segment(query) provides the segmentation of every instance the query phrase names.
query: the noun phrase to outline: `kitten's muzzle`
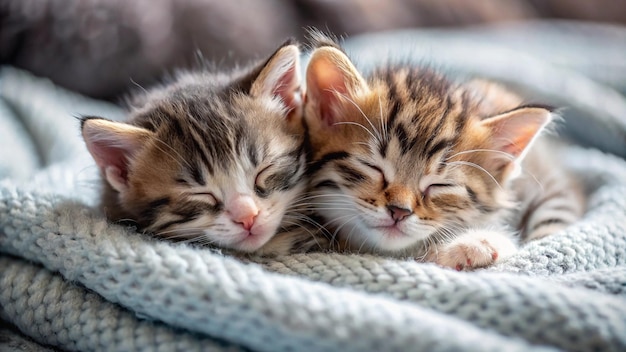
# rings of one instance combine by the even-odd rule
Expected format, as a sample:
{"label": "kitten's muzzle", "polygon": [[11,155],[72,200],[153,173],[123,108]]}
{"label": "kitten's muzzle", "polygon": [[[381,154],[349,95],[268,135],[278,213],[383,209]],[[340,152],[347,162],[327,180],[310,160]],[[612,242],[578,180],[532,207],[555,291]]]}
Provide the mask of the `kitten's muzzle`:
{"label": "kitten's muzzle", "polygon": [[238,195],[232,200],[228,206],[228,213],[233,222],[241,225],[245,230],[249,231],[254,225],[255,220],[258,214],[259,214],[259,210],[253,198],[249,196],[243,195]]}

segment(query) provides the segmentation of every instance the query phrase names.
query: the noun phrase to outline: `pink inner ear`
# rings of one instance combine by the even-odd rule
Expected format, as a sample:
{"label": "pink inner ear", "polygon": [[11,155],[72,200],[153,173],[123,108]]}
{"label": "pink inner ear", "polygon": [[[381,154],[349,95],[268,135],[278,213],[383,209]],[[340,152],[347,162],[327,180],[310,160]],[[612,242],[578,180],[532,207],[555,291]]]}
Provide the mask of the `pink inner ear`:
{"label": "pink inner ear", "polygon": [[307,93],[309,95],[308,104],[318,115],[310,118],[317,119],[328,127],[336,124],[336,123],[345,119],[341,114],[341,108],[344,103],[344,98],[353,100],[361,94],[367,93],[369,89],[366,82],[345,54],[334,48],[324,47],[315,50],[309,62],[306,75]]}
{"label": "pink inner ear", "polygon": [[510,138],[501,144],[501,150],[516,157],[520,156],[529,144],[534,137],[537,131],[532,127],[523,127],[519,129],[518,133],[509,137]]}
{"label": "pink inner ear", "polygon": [[320,59],[315,63],[309,66],[307,73],[307,86],[311,101],[317,108],[318,116],[327,127],[336,123],[339,119],[335,116],[333,110],[339,102],[338,94],[343,95],[347,94],[348,90],[345,80],[346,78],[340,70],[332,63],[328,62],[324,59]]}
{"label": "pink inner ear", "polygon": [[302,93],[301,93],[295,66],[291,66],[278,80],[272,94],[279,97],[288,109],[287,117],[289,120],[302,104]]}
{"label": "pink inner ear", "polygon": [[280,97],[283,102],[290,110],[296,108],[296,101],[295,96],[296,92],[299,92],[299,87],[295,87],[297,84],[296,80],[297,78],[295,71],[295,67],[292,66],[284,73],[276,83],[276,86],[272,94]]}
{"label": "pink inner ear", "polygon": [[322,102],[319,107],[319,115],[321,119],[326,125],[327,127],[335,124],[339,120],[334,115],[332,110],[334,105],[335,107],[338,102],[338,98],[334,92],[326,90],[319,94],[323,97],[320,101]]}
{"label": "pink inner ear", "polygon": [[527,149],[545,126],[550,122],[551,118],[550,112],[542,108],[525,107],[484,120],[482,124],[492,129],[493,147],[509,154],[516,158],[522,156]]}
{"label": "pink inner ear", "polygon": [[128,161],[125,150],[119,147],[109,145],[106,141],[98,141],[96,142],[88,143],[88,148],[92,155],[96,163],[103,171],[109,167],[116,167],[120,172],[120,176],[125,182],[127,179],[128,165]]}
{"label": "pink inner ear", "polygon": [[128,181],[129,158],[145,143],[152,132],[141,128],[126,124],[110,121],[103,119],[90,119],[83,122],[82,133],[84,139],[88,150],[106,178],[110,185],[120,192],[124,190],[127,185]]}

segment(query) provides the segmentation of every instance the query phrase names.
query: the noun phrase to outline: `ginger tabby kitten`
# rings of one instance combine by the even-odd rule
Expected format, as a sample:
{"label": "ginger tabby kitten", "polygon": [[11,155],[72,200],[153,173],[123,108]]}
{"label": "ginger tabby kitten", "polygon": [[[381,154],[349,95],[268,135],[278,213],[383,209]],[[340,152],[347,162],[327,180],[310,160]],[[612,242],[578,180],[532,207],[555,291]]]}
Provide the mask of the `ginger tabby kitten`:
{"label": "ginger tabby kitten", "polygon": [[307,92],[304,113],[312,157],[309,169],[314,210],[321,216],[342,247],[354,251],[413,257],[460,270],[487,266],[509,257],[516,251],[520,236],[523,241],[538,239],[563,229],[581,216],[585,206],[582,192],[573,179],[551,158],[542,133],[555,117],[550,110],[540,106],[522,105],[522,99],[497,84],[479,80],[456,82],[429,68],[406,65],[380,67],[367,77],[363,77],[340,47],[319,35],[306,72]]}

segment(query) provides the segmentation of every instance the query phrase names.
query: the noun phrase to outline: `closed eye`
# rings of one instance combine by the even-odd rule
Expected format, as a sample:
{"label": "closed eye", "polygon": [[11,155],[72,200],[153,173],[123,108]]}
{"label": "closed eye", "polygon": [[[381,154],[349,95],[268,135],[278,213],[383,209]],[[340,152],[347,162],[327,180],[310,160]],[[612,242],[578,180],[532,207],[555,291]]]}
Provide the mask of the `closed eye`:
{"label": "closed eye", "polygon": [[455,185],[451,184],[437,183],[439,184],[432,184],[428,186],[430,187],[451,187]]}
{"label": "closed eye", "polygon": [[427,197],[427,196],[431,195],[432,192],[440,189],[453,187],[457,185],[454,184],[444,183],[435,183],[428,185],[424,191],[423,192],[423,197]]}
{"label": "closed eye", "polygon": [[382,169],[376,165],[363,160],[359,160],[362,164],[373,170],[377,172],[381,175],[382,181],[382,187],[383,189],[387,188],[388,184],[387,180],[384,173]]}
{"label": "closed eye", "polygon": [[273,165],[269,165],[262,169],[258,172],[255,178],[254,184],[254,188],[255,192],[259,197],[264,198],[268,197],[270,192],[269,191],[265,186],[265,182],[263,182],[267,179],[266,175],[267,177],[268,169]]}
{"label": "closed eye", "polygon": [[201,197],[203,201],[205,201],[209,203],[213,206],[215,206],[219,204],[219,201],[212,193],[208,192],[194,192],[192,195],[194,196]]}

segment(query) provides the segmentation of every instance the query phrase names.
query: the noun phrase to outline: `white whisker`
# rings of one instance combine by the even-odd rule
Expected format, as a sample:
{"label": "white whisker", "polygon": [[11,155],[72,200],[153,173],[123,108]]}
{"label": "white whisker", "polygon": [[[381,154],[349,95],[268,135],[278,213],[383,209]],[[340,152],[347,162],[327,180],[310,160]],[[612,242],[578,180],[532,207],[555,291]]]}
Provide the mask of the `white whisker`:
{"label": "white whisker", "polygon": [[382,103],[380,94],[378,94],[379,110],[379,114],[380,114],[379,118],[381,125],[381,129],[382,135],[381,142],[384,142],[387,138],[387,133],[385,119],[383,115]]}
{"label": "white whisker", "polygon": [[482,171],[488,175],[496,184],[500,189],[504,189],[502,187],[495,178],[494,176],[481,166],[471,162],[465,161],[452,161],[454,162],[447,163],[443,162],[446,164],[454,164],[470,166]]}
{"label": "white whisker", "polygon": [[285,222],[288,224],[297,226],[301,228],[307,232],[315,242],[317,244],[318,248],[322,248],[322,247],[314,233],[305,226],[298,222]]}
{"label": "white whisker", "polygon": [[515,157],[511,154],[502,151],[490,149],[473,149],[471,150],[467,150],[459,152],[447,157],[444,161],[447,161],[459,155],[478,152],[488,152],[500,154],[506,157],[511,160],[515,160]]}
{"label": "white whisker", "polygon": [[182,167],[183,166],[180,161],[182,160],[189,168],[192,168],[185,158],[172,147],[163,141],[157,138],[155,138],[156,141],[167,147],[178,156],[179,159],[178,159],[163,149],[156,145],[155,145],[158,149],[171,158],[176,162]]}
{"label": "white whisker", "polygon": [[[365,120],[368,122],[372,129],[371,131],[364,126],[360,125],[362,127],[367,131],[368,131],[373,138],[380,143],[382,143],[381,137],[379,132],[376,129],[371,121],[367,116],[362,110],[356,102],[346,95],[338,92],[335,92],[341,96],[357,108],[357,109]],[[374,133],[376,133],[376,136],[374,136]]]}
{"label": "white whisker", "polygon": [[373,139],[378,140],[378,138],[367,128],[361,124],[356,122],[350,121],[344,121],[342,122],[336,122],[332,125],[354,125],[360,127],[366,131]]}

